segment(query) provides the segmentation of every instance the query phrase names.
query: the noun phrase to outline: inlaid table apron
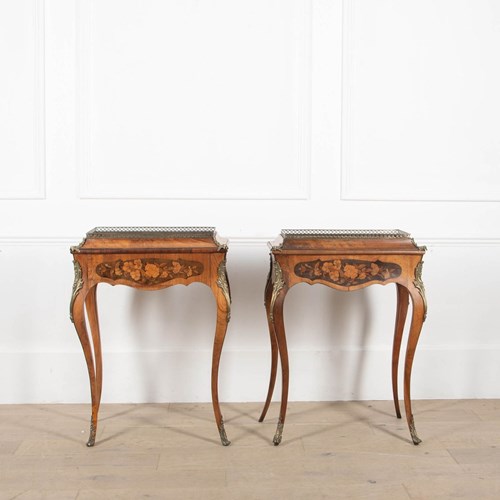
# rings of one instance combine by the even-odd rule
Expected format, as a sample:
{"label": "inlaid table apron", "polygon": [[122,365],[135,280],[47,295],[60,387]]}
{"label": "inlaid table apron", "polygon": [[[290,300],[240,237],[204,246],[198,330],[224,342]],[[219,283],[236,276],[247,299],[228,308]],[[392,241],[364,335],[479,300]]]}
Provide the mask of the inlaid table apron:
{"label": "inlaid table apron", "polygon": [[[229,445],[219,404],[218,391],[218,373],[220,357],[230,315],[230,291],[226,268],[227,241],[218,238],[214,228],[126,227],[100,227],[89,231],[81,244],[72,248],[75,276],[70,307],[70,317],[74,324],[84,351],[90,382],[92,409],[88,446],[93,446],[95,442],[102,387],[102,358],[96,294],[97,284],[124,285],[146,290],[157,290],[180,284],[203,283],[211,288],[216,300],[217,314],[212,360],[211,389],[215,419],[223,445]],[[85,308],[90,328],[89,336],[85,314]]]}
{"label": "inlaid table apron", "polygon": [[283,312],[284,299],[289,289],[296,284],[303,282],[310,284],[320,283],[335,289],[346,291],[356,290],[375,284],[395,283],[397,292],[397,308],[392,353],[392,383],[394,404],[397,417],[401,418],[398,393],[398,367],[402,338],[410,297],[413,307],[404,367],[404,401],[407,420],[412,440],[415,445],[421,442],[416,431],[411,407],[410,388],[412,366],[418,340],[426,316],[427,306],[421,274],[425,247],[419,247],[408,233],[398,230],[283,230],[278,240],[270,244],[271,266],[265,289],[265,304],[271,340],[271,376],[265,405],[260,418],[262,423],[269,407],[275,384],[279,352],[282,372],[282,393],[279,420],[273,442],[276,446],[281,442],[287,407],[289,379],[289,366]]}

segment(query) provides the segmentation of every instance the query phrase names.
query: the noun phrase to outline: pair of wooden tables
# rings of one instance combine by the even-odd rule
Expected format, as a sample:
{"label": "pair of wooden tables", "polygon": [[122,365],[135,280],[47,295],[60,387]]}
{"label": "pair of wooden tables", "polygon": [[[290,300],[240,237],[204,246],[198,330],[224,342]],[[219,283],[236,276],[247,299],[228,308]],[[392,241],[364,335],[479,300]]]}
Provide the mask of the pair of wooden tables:
{"label": "pair of wooden tables", "polygon": [[[287,291],[297,283],[322,284],[343,291],[357,290],[373,284],[397,283],[397,309],[392,354],[392,385],[396,416],[401,419],[397,378],[403,331],[410,297],[413,307],[404,368],[404,400],[407,420],[413,443],[419,445],[411,407],[410,386],[412,366],[418,340],[427,310],[424,287],[421,276],[425,247],[418,247],[409,234],[398,230],[283,230],[279,239],[270,245],[271,265],[265,289],[265,304],[271,341],[271,376],[265,405],[259,420],[263,421],[269,407],[274,389],[279,355],[282,372],[282,392],[279,419],[273,442],[276,446],[281,442],[287,407],[289,382],[289,365],[283,313],[283,305]],[[212,360],[211,387],[215,419],[222,444],[226,446],[230,444],[226,434],[218,396],[218,375],[221,352],[230,317],[231,297],[226,268],[227,241],[219,238],[214,228],[104,227],[91,230],[80,245],[70,248],[74,258],[75,277],[70,308],[70,314],[83,348],[90,380],[92,411],[88,446],[94,446],[102,387],[102,357],[96,293],[98,283],[120,284],[148,290],[157,290],[178,284],[203,283],[210,287],[216,299],[217,315]],[[85,316],[86,309],[90,334]]]}

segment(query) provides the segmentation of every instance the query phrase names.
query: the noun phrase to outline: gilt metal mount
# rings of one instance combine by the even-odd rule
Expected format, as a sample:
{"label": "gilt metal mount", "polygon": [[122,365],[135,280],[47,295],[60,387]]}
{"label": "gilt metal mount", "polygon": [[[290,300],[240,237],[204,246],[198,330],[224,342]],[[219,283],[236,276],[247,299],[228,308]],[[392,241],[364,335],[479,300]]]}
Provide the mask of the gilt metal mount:
{"label": "gilt metal mount", "polygon": [[415,279],[413,282],[414,286],[418,289],[421,296],[423,300],[424,308],[424,315],[423,320],[424,322],[427,316],[427,301],[426,297],[424,284],[422,278],[423,261],[420,261],[417,265],[415,271]]}
{"label": "gilt metal mount", "polygon": [[277,426],[276,432],[274,436],[273,441],[274,445],[277,446],[281,443],[282,439],[282,435],[284,426],[284,422],[283,422],[280,420],[279,419]]}
{"label": "gilt metal mount", "polygon": [[74,259],[73,264],[74,262],[74,273],[75,273],[73,286],[71,299],[70,304],[70,319],[74,324],[73,310],[73,306],[76,298],[79,292],[83,288],[83,283],[82,272],[81,267],[77,260]]}
{"label": "gilt metal mount", "polygon": [[227,274],[226,265],[226,261],[224,258],[219,265],[218,270],[218,275],[216,283],[221,289],[226,300],[228,309],[227,318],[227,322],[229,322],[231,315],[231,297],[229,284]]}
{"label": "gilt metal mount", "polygon": [[274,321],[274,306],[278,296],[281,291],[285,285],[281,268],[278,262],[273,257],[272,266],[272,278],[273,288],[271,297],[270,312],[270,317],[271,321]]}
{"label": "gilt metal mount", "polygon": [[221,423],[218,429],[219,429],[219,431],[221,442],[223,446],[229,446],[231,442],[229,440],[227,437],[225,429],[223,420],[221,420]]}

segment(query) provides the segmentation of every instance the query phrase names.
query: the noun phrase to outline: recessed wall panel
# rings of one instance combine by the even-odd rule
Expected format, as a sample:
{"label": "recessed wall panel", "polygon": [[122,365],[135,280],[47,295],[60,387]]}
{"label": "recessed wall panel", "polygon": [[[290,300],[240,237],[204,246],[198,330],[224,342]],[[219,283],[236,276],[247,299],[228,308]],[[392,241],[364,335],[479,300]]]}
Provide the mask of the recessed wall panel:
{"label": "recessed wall panel", "polygon": [[500,67],[498,63],[498,48],[500,44],[500,4],[484,0],[474,1],[430,0],[406,2],[395,0],[344,0],[344,56],[342,198],[358,200],[500,200],[500,138],[499,129],[500,103]]}
{"label": "recessed wall panel", "polygon": [[43,99],[44,77],[44,34],[43,17],[44,7],[43,0],[17,0],[13,2],[0,2],[0,66],[2,75],[0,79],[0,199],[39,198],[44,197],[44,104]]}
{"label": "recessed wall panel", "polygon": [[80,70],[79,79],[79,143],[80,195],[87,198],[215,198],[230,199],[275,198],[294,199],[307,197],[309,158],[309,98],[310,0],[236,2],[228,0],[175,2],[126,0],[105,0],[97,2],[82,2],[79,7]]}

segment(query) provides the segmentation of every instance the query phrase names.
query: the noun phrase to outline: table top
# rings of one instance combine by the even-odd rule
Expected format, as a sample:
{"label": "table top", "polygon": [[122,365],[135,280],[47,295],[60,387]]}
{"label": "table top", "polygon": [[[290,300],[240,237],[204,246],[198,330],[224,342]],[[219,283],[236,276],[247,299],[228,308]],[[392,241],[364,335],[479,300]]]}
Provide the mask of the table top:
{"label": "table top", "polygon": [[363,229],[359,230],[355,229],[283,229],[279,237],[275,241],[268,243],[273,253],[315,253],[313,252],[340,254],[349,251],[353,253],[401,253],[424,254],[426,249],[417,245],[409,233],[396,229],[387,230],[383,229]]}
{"label": "table top", "polygon": [[191,252],[195,251],[204,252],[212,252],[227,251],[227,240],[218,236],[214,227],[139,227],[135,226],[129,227],[97,227],[89,231],[80,245],[71,248],[71,253],[105,253],[122,251],[147,253],[165,251]]}

